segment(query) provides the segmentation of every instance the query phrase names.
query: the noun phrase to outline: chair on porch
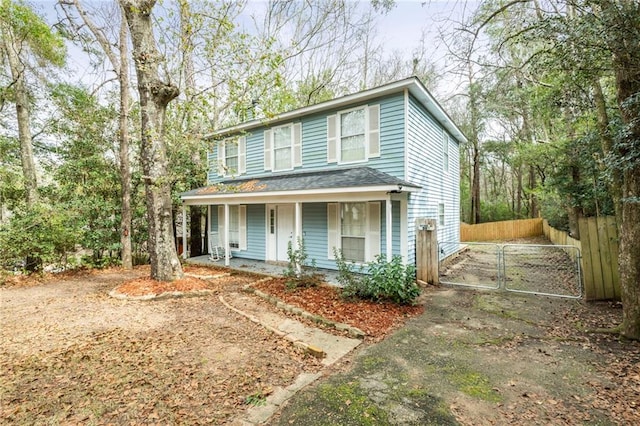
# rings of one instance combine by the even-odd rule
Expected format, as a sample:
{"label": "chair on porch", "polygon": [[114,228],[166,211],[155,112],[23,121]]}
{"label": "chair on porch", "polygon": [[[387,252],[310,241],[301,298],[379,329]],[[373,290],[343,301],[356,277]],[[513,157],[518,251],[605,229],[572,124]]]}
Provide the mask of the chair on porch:
{"label": "chair on porch", "polygon": [[[221,259],[225,258],[225,248],[223,245],[218,232],[210,232],[208,241],[209,255],[209,260],[213,261],[217,261]],[[232,258],[231,251],[229,252],[229,257]]]}

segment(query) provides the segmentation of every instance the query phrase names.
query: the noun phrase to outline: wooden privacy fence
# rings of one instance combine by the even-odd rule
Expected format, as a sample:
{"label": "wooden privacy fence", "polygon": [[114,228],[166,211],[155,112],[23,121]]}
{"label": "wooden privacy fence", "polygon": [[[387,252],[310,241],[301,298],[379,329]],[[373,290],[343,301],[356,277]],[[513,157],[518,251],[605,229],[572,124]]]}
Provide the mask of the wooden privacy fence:
{"label": "wooden privacy fence", "polygon": [[[578,223],[581,240],[577,240],[569,236],[566,232],[558,230],[549,226],[547,221],[540,218],[486,223],[475,225],[460,224],[460,240],[464,242],[502,241],[520,238],[534,237],[543,235],[556,245],[565,245],[577,247],[581,253],[580,263],[583,276],[585,299],[594,300],[620,299],[620,281],[618,267],[618,238],[615,217],[611,216],[604,217],[592,217],[579,219]],[[575,251],[566,251],[572,257],[577,255]]]}
{"label": "wooden privacy fence", "polygon": [[529,219],[505,221],[485,223],[474,225],[470,225],[462,223],[460,227],[460,241],[472,242],[506,240],[539,236],[543,236],[543,221],[540,217],[533,219]]}
{"label": "wooden privacy fence", "polygon": [[545,219],[543,227],[544,235],[555,244],[562,245],[571,245],[579,248],[582,254],[581,261],[585,294],[586,300],[593,300],[620,299],[620,280],[618,266],[618,237],[615,217],[611,216],[604,217],[592,217],[579,219],[578,223],[581,240],[577,240],[569,236],[566,232],[558,230],[549,226]]}

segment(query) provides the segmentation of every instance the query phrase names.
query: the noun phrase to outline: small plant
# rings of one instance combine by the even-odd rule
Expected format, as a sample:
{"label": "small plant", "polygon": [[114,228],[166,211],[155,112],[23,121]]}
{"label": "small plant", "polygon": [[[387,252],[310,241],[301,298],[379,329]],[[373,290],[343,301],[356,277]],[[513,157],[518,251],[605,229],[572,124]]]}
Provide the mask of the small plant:
{"label": "small plant", "polygon": [[308,257],[303,237],[298,239],[298,245],[297,249],[293,249],[293,244],[289,241],[287,250],[288,260],[287,268],[283,275],[288,278],[286,284],[289,289],[293,289],[301,287],[314,287],[323,281],[323,275],[318,273],[315,260],[313,258],[310,265],[307,264]]}
{"label": "small plant", "polygon": [[266,396],[261,392],[259,391],[247,396],[244,401],[246,405],[257,406],[262,406],[266,405]]}
{"label": "small plant", "polygon": [[358,274],[353,270],[356,265],[347,263],[341,251],[334,248],[334,253],[339,273],[338,279],[343,288],[342,295],[346,298],[356,298],[377,301],[391,301],[398,304],[413,304],[420,293],[420,289],[415,281],[415,266],[411,264],[404,265],[401,256],[396,255],[392,257],[391,261],[387,261],[385,255],[378,255],[375,261],[367,264],[368,275],[361,275],[362,265]]}
{"label": "small plant", "polygon": [[333,250],[334,256],[338,270],[338,276],[337,278],[342,287],[342,296],[346,298],[364,298],[366,285],[365,281],[366,277],[362,273],[363,267],[359,265],[357,271],[355,270],[356,266],[354,262],[348,263],[345,258],[342,251],[334,247]]}
{"label": "small plant", "polygon": [[387,261],[385,255],[377,255],[375,262],[368,263],[368,270],[370,274],[367,280],[372,300],[389,300],[399,304],[413,304],[420,293],[420,289],[415,280],[415,266],[411,264],[404,265],[401,256],[397,255],[392,256],[391,261]]}

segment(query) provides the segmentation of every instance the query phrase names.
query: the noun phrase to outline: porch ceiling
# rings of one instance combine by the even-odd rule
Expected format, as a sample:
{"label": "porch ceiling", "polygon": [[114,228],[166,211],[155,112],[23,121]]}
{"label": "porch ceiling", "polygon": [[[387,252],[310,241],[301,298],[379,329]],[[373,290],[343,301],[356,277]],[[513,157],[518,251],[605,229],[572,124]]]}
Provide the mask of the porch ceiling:
{"label": "porch ceiling", "polygon": [[351,199],[357,196],[368,197],[384,195],[388,193],[409,192],[418,191],[421,187],[369,167],[357,167],[307,172],[293,172],[281,174],[273,174],[255,178],[235,179],[226,180],[220,183],[182,193],[181,198],[184,204],[189,205],[228,202],[268,202],[275,199],[279,201],[289,200],[318,199],[332,199],[341,195]]}

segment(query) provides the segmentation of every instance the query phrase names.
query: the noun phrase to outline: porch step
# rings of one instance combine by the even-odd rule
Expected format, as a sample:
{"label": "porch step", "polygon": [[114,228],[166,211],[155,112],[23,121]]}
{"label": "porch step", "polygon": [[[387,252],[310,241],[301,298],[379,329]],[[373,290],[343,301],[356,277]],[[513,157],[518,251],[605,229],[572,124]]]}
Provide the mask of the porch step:
{"label": "porch step", "polygon": [[305,350],[309,353],[322,359],[322,364],[328,366],[334,363],[359,345],[363,340],[333,335],[317,328],[307,326],[301,322],[267,310],[255,301],[254,296],[236,292],[220,297],[221,302],[234,311],[265,327],[280,336],[290,341],[296,346]]}

